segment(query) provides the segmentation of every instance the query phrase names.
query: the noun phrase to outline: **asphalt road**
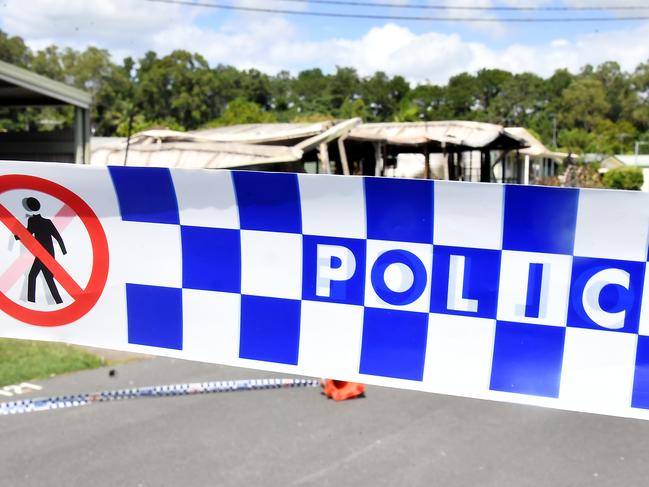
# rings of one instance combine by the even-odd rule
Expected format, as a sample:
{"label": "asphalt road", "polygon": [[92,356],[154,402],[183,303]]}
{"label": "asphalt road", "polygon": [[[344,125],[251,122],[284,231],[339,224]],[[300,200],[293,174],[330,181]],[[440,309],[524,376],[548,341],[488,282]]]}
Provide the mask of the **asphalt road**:
{"label": "asphalt road", "polygon": [[[60,485],[77,486],[304,486],[322,485],[417,486],[646,486],[649,482],[649,422],[574,413],[374,387],[369,387],[365,399],[336,403],[321,396],[318,389],[246,391],[214,395],[135,400],[0,418],[0,486]],[[43,390],[28,397],[170,383],[278,376],[270,373],[163,359],[155,359],[118,366],[116,378],[110,378],[106,368],[42,381]]]}

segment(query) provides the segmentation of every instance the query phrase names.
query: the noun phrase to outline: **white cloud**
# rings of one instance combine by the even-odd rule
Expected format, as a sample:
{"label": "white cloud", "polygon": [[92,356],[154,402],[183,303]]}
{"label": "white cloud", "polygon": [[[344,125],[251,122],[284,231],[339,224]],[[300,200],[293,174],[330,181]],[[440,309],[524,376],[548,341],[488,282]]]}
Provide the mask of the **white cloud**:
{"label": "white cloud", "polygon": [[0,21],[3,29],[13,35],[18,35],[27,39],[33,47],[39,48],[52,43],[75,47],[82,47],[92,44],[116,50],[134,50],[149,37],[166,29],[173,24],[191,24],[193,17],[192,10],[169,4],[155,4],[140,0],[6,0]]}
{"label": "white cloud", "polygon": [[[283,69],[295,71],[317,66],[331,71],[336,65],[356,67],[363,76],[382,69],[392,75],[400,74],[414,81],[446,82],[450,76],[465,71],[476,71],[482,68],[499,68],[517,72],[531,71],[546,76],[559,68],[568,68],[575,71],[587,63],[596,64],[610,60],[618,61],[625,69],[632,70],[639,63],[649,59],[649,44],[636,41],[649,36],[649,23],[636,29],[585,35],[572,40],[561,38],[542,45],[514,44],[501,49],[490,47],[483,43],[465,41],[459,35],[430,32],[418,35],[405,27],[390,23],[371,29],[361,37],[354,39],[333,38],[323,41],[310,41],[302,38],[300,32],[279,17],[272,22],[266,21],[264,25],[253,25],[249,30],[226,34],[222,31],[204,31],[194,28],[188,30],[176,29],[160,34],[159,38],[170,46],[191,49],[196,38],[203,39],[201,50],[211,62],[232,64],[242,67],[255,67],[273,73]],[[282,36],[277,36],[275,32],[283,32]]]}
{"label": "white cloud", "polygon": [[[546,76],[556,69],[566,67],[575,71],[587,63],[596,64],[610,60],[618,61],[624,69],[631,70],[639,63],[649,59],[649,44],[641,41],[649,36],[649,23],[636,27],[578,36],[561,35],[542,44],[521,35],[522,41],[498,48],[487,41],[469,41],[458,33],[416,32],[404,26],[391,23],[373,27],[357,36],[350,35],[314,40],[307,28],[313,28],[314,23],[292,22],[280,15],[228,15],[229,21],[207,24],[204,10],[133,0],[29,0],[29,8],[25,8],[25,0],[7,0],[0,24],[10,34],[23,36],[33,48],[52,43],[80,48],[91,44],[107,48],[119,59],[125,54],[140,55],[151,48],[163,55],[175,49],[185,49],[201,53],[214,65],[218,63],[231,64],[241,68],[255,68],[271,73],[286,69],[294,72],[316,66],[330,72],[336,65],[356,67],[363,76],[382,69],[392,75],[400,74],[413,81],[446,82],[450,76],[465,71],[475,71],[482,68],[501,68],[516,72],[530,71]],[[236,0],[239,5],[260,5],[261,0]],[[528,0],[539,6],[549,0]],[[500,4],[515,4],[514,0],[500,0]],[[564,0],[574,5],[586,0]],[[210,21],[220,17],[211,11]],[[489,4],[493,0],[471,0]],[[456,0],[444,0],[449,4],[456,4]]]}

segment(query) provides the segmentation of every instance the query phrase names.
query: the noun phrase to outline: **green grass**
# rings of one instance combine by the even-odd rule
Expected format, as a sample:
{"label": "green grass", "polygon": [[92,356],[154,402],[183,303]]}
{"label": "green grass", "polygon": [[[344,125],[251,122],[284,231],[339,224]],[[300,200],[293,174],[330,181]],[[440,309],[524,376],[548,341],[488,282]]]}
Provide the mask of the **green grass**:
{"label": "green grass", "polygon": [[79,348],[64,344],[44,342],[6,339],[0,339],[0,387],[25,381],[47,378],[56,375],[80,370],[96,368],[105,364],[102,359]]}

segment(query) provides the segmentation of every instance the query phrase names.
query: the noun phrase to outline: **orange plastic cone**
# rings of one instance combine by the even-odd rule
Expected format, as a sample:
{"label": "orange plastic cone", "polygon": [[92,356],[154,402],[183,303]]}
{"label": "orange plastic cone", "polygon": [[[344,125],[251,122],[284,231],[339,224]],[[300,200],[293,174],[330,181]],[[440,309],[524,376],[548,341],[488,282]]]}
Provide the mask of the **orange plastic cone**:
{"label": "orange plastic cone", "polygon": [[358,383],[334,380],[330,379],[322,379],[321,384],[323,389],[323,393],[333,400],[340,401],[362,396],[365,390],[365,385]]}

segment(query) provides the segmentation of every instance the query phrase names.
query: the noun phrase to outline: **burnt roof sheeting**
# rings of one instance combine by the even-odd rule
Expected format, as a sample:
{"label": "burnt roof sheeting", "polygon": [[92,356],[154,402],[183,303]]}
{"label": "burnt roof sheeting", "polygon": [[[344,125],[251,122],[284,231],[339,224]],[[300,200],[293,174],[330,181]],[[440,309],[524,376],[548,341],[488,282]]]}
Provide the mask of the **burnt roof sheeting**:
{"label": "burnt roof sheeting", "polygon": [[88,109],[92,101],[91,95],[83,91],[7,63],[0,61],[0,106],[40,106],[69,104],[84,109]]}
{"label": "burnt roof sheeting", "polygon": [[[198,169],[202,168],[217,169],[232,168],[265,164],[300,161],[303,151],[290,147],[227,143],[180,141],[161,141],[156,143],[131,143],[128,150],[127,166],[147,166]],[[92,148],[91,165],[125,165],[126,151],[126,141],[118,140],[113,143],[105,141]]]}
{"label": "burnt roof sheeting", "polygon": [[524,155],[528,155],[532,157],[542,157],[554,159],[560,161],[566,158],[568,154],[549,150],[546,146],[526,129],[522,127],[507,127],[505,131],[517,138],[525,141],[527,148],[520,150],[520,153]]}
{"label": "burnt roof sheeting", "polygon": [[295,147],[300,149],[306,152],[315,148],[322,144],[331,142],[342,137],[346,137],[352,128],[360,124],[362,120],[359,118],[354,118],[345,120],[334,125],[325,131],[307,139],[295,145]]}
{"label": "burnt roof sheeting", "polygon": [[407,146],[428,145],[440,148],[468,150],[515,149],[526,147],[525,142],[512,134],[507,133],[503,127],[499,125],[466,121],[437,121],[433,122],[399,123],[375,123],[361,124],[351,130],[349,140],[380,142],[393,145],[403,145]]}
{"label": "burnt roof sheeting", "polygon": [[261,144],[309,138],[320,134],[333,126],[333,122],[325,121],[326,122],[308,123],[278,123],[256,124],[248,124],[229,126],[211,129],[198,130],[188,133],[203,139],[207,139],[213,142],[231,142],[253,144]]}

